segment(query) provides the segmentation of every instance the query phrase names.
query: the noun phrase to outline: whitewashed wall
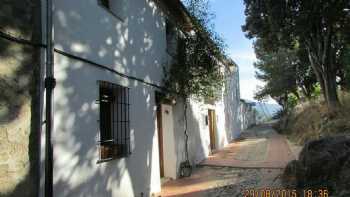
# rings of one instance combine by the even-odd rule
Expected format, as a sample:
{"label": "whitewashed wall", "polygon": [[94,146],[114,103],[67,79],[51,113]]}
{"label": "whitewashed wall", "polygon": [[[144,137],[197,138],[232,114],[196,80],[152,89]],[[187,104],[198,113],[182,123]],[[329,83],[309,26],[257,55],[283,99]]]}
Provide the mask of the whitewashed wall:
{"label": "whitewashed wall", "polygon": [[167,63],[165,27],[165,18],[152,0],[127,0],[124,5],[127,10],[126,16],[122,20],[115,16],[98,4],[98,0],[54,0],[54,5],[55,9],[54,20],[55,47],[62,50],[110,67],[120,72],[159,84],[162,79],[163,66]]}
{"label": "whitewashed wall", "polygon": [[[189,139],[188,143],[189,155],[189,159],[192,165],[200,163],[204,159],[209,155],[210,151],[210,146],[209,127],[205,123],[205,116],[208,115],[208,106],[204,104],[193,99],[190,99],[187,111],[188,129],[188,133]],[[184,121],[184,114],[183,101],[179,100],[173,107],[174,119],[174,125],[176,145],[177,163],[177,174],[179,171],[180,163],[186,160],[185,154]]]}
{"label": "whitewashed wall", "polygon": [[[64,197],[129,196],[147,196],[151,193],[160,191],[158,142],[154,93],[155,89],[142,83],[120,77],[108,71],[66,57],[55,53],[55,72],[57,80],[57,86],[54,93],[55,122],[53,135],[54,155],[54,196]],[[54,33],[55,47],[60,50],[109,67],[127,75],[137,77],[149,82],[160,84],[163,77],[162,72],[162,67],[167,60],[164,17],[152,1],[144,0],[126,0],[128,11],[122,20],[99,6],[97,0],[54,0]],[[130,109],[132,154],[128,158],[100,164],[96,164],[98,157],[97,138],[99,130],[98,126],[99,108],[95,101],[98,97],[98,89],[97,80],[102,80],[130,87]]]}
{"label": "whitewashed wall", "polygon": [[240,124],[241,126],[240,111],[240,88],[239,73],[239,69],[238,67],[234,67],[231,71],[227,70],[227,68],[225,72],[227,79],[225,86],[225,89],[223,93],[223,99],[225,119],[226,120],[225,124],[225,128],[227,133],[227,135],[231,135],[231,140],[237,138],[241,133],[241,129]]}
{"label": "whitewashed wall", "polygon": [[177,169],[176,162],[177,164],[176,144],[175,137],[174,122],[173,106],[169,105],[162,104],[161,106],[162,114],[162,127],[163,141],[162,139],[163,145],[163,152],[164,172],[164,176],[168,178],[176,179],[177,177]]}
{"label": "whitewashed wall", "polygon": [[[189,151],[189,159],[192,165],[198,164],[208,157],[210,153],[210,141],[209,128],[206,124],[205,118],[208,114],[208,109],[213,109],[216,113],[217,124],[216,133],[216,149],[222,149],[235,138],[239,136],[241,132],[240,110],[239,105],[239,81],[238,70],[236,67],[231,73],[226,69],[227,80],[223,89],[222,98],[213,105],[204,104],[203,102],[199,102],[194,99],[190,99],[187,114],[188,119]],[[180,163],[185,161],[184,125],[184,120],[183,116],[184,112],[183,107],[183,101],[179,100],[173,107],[175,137],[176,143],[176,162],[177,174],[179,171]]]}
{"label": "whitewashed wall", "polygon": [[[54,93],[55,122],[53,135],[54,155],[54,196],[67,197],[124,196],[147,196],[160,190],[159,155],[156,122],[156,113],[154,93],[156,89],[139,82],[120,77],[110,72],[86,63],[55,53],[55,72],[57,80],[57,86]],[[126,0],[127,14],[116,17],[97,4],[97,0],[54,0],[54,30],[55,48],[60,50],[106,66],[124,74],[142,79],[148,82],[160,85],[163,78],[163,67],[169,59],[166,50],[165,17],[151,0]],[[99,109],[95,101],[98,97],[98,79],[130,87],[131,121],[132,153],[129,158],[116,160],[108,163],[96,164],[98,157],[98,150],[97,145]],[[205,105],[192,99],[188,109],[189,156],[192,164],[198,164],[210,154],[210,144],[209,129],[205,122],[205,117],[208,113],[208,108],[215,108],[217,116],[217,147],[222,148],[240,132],[238,108],[239,93],[238,72],[232,72],[226,85],[222,100],[212,106]],[[179,164],[185,159],[184,151],[183,112],[181,101],[172,107],[174,130],[174,150],[176,157],[172,158],[176,165],[175,171],[178,175]],[[175,174],[173,169],[169,169],[171,174]]]}
{"label": "whitewashed wall", "polygon": [[240,113],[241,125],[241,129],[242,131],[247,129],[255,125],[256,123],[256,112],[253,106],[251,106],[251,105],[241,101],[240,104]]}
{"label": "whitewashed wall", "polygon": [[[57,80],[57,86],[55,90],[55,128],[53,136],[54,152],[54,193],[59,196],[140,196],[142,191],[145,195],[151,192],[156,192],[160,190],[159,174],[158,141],[155,122],[156,118],[154,91],[155,90],[147,86],[117,77],[113,74],[80,62],[70,60],[60,55],[55,55],[56,61],[60,68],[55,69]],[[99,127],[97,120],[99,119],[99,108],[95,101],[98,97],[98,85],[96,81],[101,79],[125,86],[130,87],[130,103],[131,141],[132,153],[129,158],[117,160],[100,164],[96,164],[98,157],[98,150],[97,146]]]}

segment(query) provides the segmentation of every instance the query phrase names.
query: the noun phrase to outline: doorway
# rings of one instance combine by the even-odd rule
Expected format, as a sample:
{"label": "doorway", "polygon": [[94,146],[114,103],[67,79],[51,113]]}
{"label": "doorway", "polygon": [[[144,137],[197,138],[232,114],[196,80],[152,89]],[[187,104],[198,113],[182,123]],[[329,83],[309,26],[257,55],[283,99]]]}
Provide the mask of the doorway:
{"label": "doorway", "polygon": [[210,148],[212,154],[216,149],[216,115],[215,110],[209,109],[208,112],[209,131],[210,141]]}
{"label": "doorway", "polygon": [[163,178],[171,178],[176,179],[177,175],[176,164],[177,166],[177,156],[176,151],[175,136],[173,120],[173,107],[169,101],[163,100],[160,103],[159,99],[156,99],[157,103],[157,112],[156,112],[158,136],[159,155],[160,177]]}
{"label": "doorway", "polygon": [[160,173],[160,177],[163,178],[164,176],[164,157],[163,140],[163,136],[162,119],[162,111],[161,104],[157,104],[157,123],[158,137],[159,155],[159,159]]}

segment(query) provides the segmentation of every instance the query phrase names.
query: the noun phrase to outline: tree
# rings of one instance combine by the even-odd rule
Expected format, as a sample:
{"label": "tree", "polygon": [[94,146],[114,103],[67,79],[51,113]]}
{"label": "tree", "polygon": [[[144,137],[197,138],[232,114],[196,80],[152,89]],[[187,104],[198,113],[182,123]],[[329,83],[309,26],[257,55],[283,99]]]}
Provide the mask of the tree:
{"label": "tree", "polygon": [[345,48],[345,49],[341,55],[341,59],[344,66],[343,66],[341,71],[340,72],[340,86],[341,86],[343,90],[349,91],[350,89],[350,44],[348,44]]}
{"label": "tree", "polygon": [[258,60],[254,65],[258,71],[256,73],[256,78],[262,80],[266,84],[256,93],[255,98],[259,100],[270,96],[280,103],[280,105],[285,106],[289,97],[288,95],[293,94],[293,97],[299,99],[303,97],[311,100],[317,82],[315,76],[310,68],[309,62],[305,55],[305,49],[298,45],[291,49],[279,47],[277,51],[268,51],[264,49],[261,40],[257,39],[254,43],[255,52]]}
{"label": "tree", "polygon": [[307,51],[305,47],[298,45],[300,46],[296,46],[295,53],[294,53],[298,59],[296,65],[296,72],[297,84],[299,88],[305,97],[310,100],[314,97],[314,94],[316,89],[317,83],[317,79],[313,71],[308,58]]}
{"label": "tree", "polygon": [[279,102],[280,105],[285,106],[286,100],[289,97],[285,95],[293,94],[297,97],[299,97],[298,91],[296,69],[297,58],[293,51],[286,49],[280,49],[275,52],[268,52],[259,47],[260,40],[255,41],[255,50],[258,60],[254,65],[257,70],[256,74],[256,78],[264,82],[266,84],[256,93],[255,98],[259,100],[266,98],[268,96],[270,96]]}
{"label": "tree", "polygon": [[288,48],[292,47],[299,43],[305,46],[310,64],[322,89],[324,97],[330,110],[335,109],[339,104],[337,92],[336,75],[342,66],[339,55],[341,54],[345,44],[348,40],[345,35],[349,34],[350,28],[350,17],[346,9],[350,7],[348,0],[254,0],[245,0],[246,10],[245,9],[246,19],[246,23],[243,27],[243,31],[245,31],[248,38],[260,38],[264,46],[265,50],[276,50],[282,46]]}

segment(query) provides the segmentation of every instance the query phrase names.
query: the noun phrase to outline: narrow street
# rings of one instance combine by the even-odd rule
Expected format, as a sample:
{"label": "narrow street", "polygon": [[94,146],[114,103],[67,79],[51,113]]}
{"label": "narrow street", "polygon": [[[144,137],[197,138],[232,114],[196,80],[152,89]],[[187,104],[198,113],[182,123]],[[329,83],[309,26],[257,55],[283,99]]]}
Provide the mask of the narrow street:
{"label": "narrow street", "polygon": [[273,130],[271,124],[265,124],[254,127],[243,132],[239,139],[232,142],[228,147],[213,154],[206,160],[201,163],[194,171],[191,177],[165,183],[162,187],[162,192],[159,196],[183,196],[187,197],[202,196],[208,197],[231,196],[241,196],[245,190],[256,190],[268,188],[281,188],[280,176],[288,162],[296,158],[300,148],[292,145],[284,136],[280,135]]}

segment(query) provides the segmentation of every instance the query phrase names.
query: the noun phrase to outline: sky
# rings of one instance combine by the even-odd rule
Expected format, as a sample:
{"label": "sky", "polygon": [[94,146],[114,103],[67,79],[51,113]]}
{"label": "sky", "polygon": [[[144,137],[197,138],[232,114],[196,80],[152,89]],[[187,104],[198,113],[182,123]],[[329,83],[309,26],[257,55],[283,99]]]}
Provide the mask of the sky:
{"label": "sky", "polygon": [[[211,9],[216,16],[214,20],[215,25],[215,29],[224,39],[228,47],[227,51],[230,57],[238,64],[240,72],[240,80],[241,98],[250,100],[254,100],[254,94],[258,86],[263,86],[263,83],[255,78],[255,69],[253,64],[256,60],[254,50],[252,45],[253,41],[246,38],[242,31],[241,26],[245,24],[244,5],[243,0],[210,0],[211,4]],[[271,99],[269,102],[274,103]]]}

